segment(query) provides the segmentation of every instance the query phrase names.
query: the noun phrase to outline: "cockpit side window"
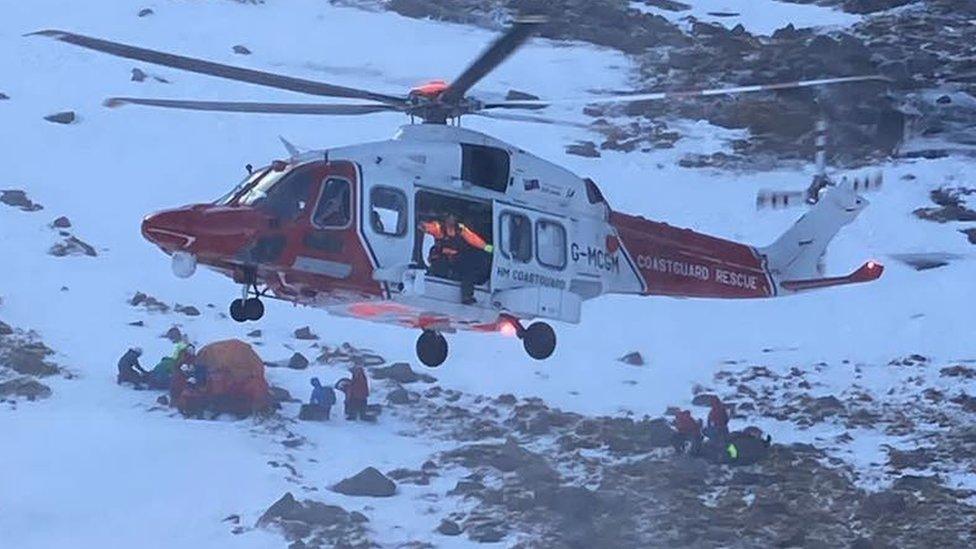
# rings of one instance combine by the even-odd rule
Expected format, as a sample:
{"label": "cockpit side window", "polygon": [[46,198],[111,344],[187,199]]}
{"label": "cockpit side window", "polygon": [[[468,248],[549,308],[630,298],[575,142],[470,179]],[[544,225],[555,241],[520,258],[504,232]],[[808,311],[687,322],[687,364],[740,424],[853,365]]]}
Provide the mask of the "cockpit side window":
{"label": "cockpit side window", "polygon": [[322,228],[344,228],[350,224],[352,208],[351,203],[351,185],[348,180],[334,177],[330,177],[324,183],[312,220],[313,225]]}

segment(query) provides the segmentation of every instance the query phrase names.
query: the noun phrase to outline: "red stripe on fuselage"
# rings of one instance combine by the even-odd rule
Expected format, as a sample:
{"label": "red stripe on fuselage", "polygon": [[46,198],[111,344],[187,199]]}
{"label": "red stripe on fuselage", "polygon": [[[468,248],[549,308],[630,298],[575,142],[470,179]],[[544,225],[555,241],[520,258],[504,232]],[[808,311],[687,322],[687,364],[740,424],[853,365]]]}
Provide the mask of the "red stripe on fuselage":
{"label": "red stripe on fuselage", "polygon": [[609,221],[617,229],[621,242],[632,259],[639,275],[644,281],[646,295],[728,298],[750,298],[767,297],[775,295],[770,280],[759,256],[753,247],[629,215],[613,212]]}

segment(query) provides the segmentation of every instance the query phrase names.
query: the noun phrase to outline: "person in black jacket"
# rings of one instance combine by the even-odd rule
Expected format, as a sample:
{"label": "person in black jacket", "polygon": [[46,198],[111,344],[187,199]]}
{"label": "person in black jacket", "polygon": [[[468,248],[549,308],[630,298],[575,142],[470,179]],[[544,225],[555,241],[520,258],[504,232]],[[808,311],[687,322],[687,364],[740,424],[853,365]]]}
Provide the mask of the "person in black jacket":
{"label": "person in black jacket", "polygon": [[118,363],[118,368],[117,383],[132,383],[136,385],[140,385],[146,381],[146,377],[148,373],[139,363],[139,358],[142,354],[142,349],[138,347],[134,347],[129,349],[120,359]]}

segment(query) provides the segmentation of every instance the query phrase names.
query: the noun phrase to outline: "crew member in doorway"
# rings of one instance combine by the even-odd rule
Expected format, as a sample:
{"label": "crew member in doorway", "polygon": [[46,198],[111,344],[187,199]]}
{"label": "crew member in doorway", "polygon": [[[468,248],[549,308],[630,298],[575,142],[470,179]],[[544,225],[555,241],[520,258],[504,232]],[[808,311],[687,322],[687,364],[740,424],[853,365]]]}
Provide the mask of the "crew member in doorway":
{"label": "crew member in doorway", "polygon": [[447,214],[442,221],[430,221],[419,223],[420,230],[432,236],[436,241],[429,254],[430,275],[460,280],[461,284],[461,303],[468,305],[474,303],[474,285],[482,275],[484,262],[481,253],[493,253],[493,247],[474,231],[458,221],[454,214]]}

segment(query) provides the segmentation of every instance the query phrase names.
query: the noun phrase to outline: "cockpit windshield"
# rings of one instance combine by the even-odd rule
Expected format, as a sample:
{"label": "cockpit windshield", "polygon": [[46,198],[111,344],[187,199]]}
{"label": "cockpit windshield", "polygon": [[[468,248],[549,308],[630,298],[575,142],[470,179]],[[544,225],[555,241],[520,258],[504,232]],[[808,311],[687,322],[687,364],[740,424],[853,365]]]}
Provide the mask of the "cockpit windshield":
{"label": "cockpit windshield", "polygon": [[268,168],[263,175],[241,194],[237,201],[238,205],[255,205],[262,200],[266,198],[271,190],[282,177],[287,173],[285,170],[277,171]]}
{"label": "cockpit windshield", "polygon": [[257,181],[270,169],[270,166],[266,166],[252,171],[238,184],[234,188],[214,202],[218,205],[230,205],[241,192],[253,185]]}

